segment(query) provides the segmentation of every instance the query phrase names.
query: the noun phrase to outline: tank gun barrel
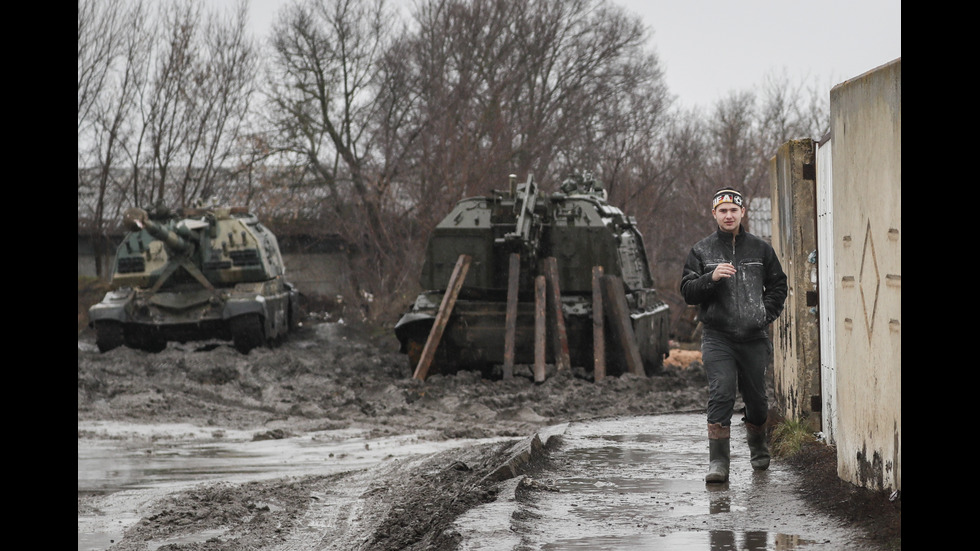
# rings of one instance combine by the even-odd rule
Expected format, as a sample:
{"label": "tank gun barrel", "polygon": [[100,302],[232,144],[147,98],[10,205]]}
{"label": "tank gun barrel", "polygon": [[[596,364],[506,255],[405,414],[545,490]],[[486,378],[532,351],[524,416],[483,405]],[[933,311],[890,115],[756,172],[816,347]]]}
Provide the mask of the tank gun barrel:
{"label": "tank gun barrel", "polygon": [[138,208],[130,208],[124,214],[123,220],[126,227],[131,231],[137,231],[144,229],[149,232],[152,236],[164,242],[167,247],[178,252],[183,252],[187,250],[191,247],[191,243],[176,232],[165,227],[150,219],[146,211]]}
{"label": "tank gun barrel", "polygon": [[[530,240],[532,227],[534,220],[534,212],[537,202],[538,189],[530,175],[524,187],[524,194],[517,212],[517,216],[514,231],[505,235],[505,242],[526,242]],[[517,197],[515,192],[515,208],[518,204]]]}

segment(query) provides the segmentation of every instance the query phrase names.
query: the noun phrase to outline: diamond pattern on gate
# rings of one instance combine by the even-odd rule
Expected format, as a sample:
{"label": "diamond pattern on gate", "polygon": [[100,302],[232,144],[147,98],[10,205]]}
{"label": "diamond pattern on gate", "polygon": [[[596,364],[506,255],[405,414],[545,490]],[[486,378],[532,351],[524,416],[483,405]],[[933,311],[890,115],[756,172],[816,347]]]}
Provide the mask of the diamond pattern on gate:
{"label": "diamond pattern on gate", "polygon": [[872,334],[880,284],[880,276],[877,264],[873,237],[869,220],[867,226],[859,276],[859,288],[861,293],[862,303],[868,338],[870,343]]}

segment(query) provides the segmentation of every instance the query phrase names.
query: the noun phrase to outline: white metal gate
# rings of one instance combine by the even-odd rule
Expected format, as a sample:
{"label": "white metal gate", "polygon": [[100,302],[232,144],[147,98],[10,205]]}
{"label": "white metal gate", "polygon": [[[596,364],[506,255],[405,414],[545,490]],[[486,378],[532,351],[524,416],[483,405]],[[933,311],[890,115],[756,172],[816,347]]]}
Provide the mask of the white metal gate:
{"label": "white metal gate", "polygon": [[816,204],[817,208],[818,292],[821,394],[821,406],[822,430],[827,442],[831,444],[835,443],[836,409],[835,313],[834,296],[835,290],[834,265],[832,161],[832,140],[829,139],[819,144],[816,152],[817,164]]}

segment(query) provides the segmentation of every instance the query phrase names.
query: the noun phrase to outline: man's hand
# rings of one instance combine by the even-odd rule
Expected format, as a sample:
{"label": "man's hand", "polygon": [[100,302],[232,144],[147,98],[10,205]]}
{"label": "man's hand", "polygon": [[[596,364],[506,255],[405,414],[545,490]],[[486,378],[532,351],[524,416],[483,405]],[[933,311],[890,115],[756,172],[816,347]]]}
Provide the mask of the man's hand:
{"label": "man's hand", "polygon": [[713,281],[718,281],[723,278],[729,278],[733,276],[736,272],[735,266],[730,263],[724,263],[718,265],[714,270],[711,277]]}

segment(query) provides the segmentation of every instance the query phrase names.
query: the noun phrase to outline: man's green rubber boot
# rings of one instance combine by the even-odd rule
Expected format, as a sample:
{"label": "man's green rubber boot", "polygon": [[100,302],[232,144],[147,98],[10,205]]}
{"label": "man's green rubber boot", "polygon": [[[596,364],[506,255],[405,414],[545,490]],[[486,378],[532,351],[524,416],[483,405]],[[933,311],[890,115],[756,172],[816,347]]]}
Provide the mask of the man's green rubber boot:
{"label": "man's green rubber boot", "polygon": [[708,424],[709,448],[709,468],[705,480],[708,483],[721,483],[728,481],[730,458],[730,426],[723,426],[719,423],[713,424]]}
{"label": "man's green rubber boot", "polygon": [[747,441],[750,451],[750,461],[754,470],[764,470],[768,469],[770,462],[770,454],[767,441],[767,434],[765,426],[755,425],[747,421],[745,422],[747,437]]}

